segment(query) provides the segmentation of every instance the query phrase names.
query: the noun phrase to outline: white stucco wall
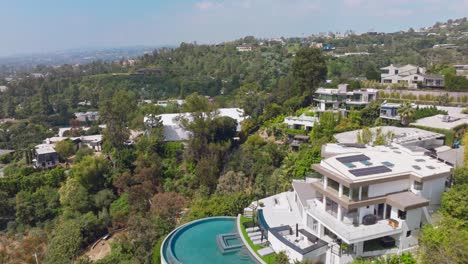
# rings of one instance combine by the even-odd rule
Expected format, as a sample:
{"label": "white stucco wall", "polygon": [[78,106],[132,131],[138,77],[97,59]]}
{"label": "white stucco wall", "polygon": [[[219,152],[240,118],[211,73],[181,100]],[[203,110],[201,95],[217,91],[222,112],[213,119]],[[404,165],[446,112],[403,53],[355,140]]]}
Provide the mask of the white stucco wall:
{"label": "white stucco wall", "polygon": [[407,180],[398,180],[400,181],[395,181],[383,183],[375,184],[369,186],[368,197],[373,197],[385,195],[388,193],[392,193],[401,191],[409,189],[410,185],[409,181]]}
{"label": "white stucco wall", "polygon": [[407,225],[409,230],[413,231],[418,230],[420,229],[420,225],[422,214],[422,209],[420,208],[415,208],[417,209],[412,209],[407,211],[406,220]]}
{"label": "white stucco wall", "polygon": [[435,179],[428,181],[423,182],[423,187],[421,191],[421,195],[425,198],[429,200],[431,205],[441,204],[441,196],[445,189],[445,183],[446,179],[444,178],[437,178],[439,179]]}

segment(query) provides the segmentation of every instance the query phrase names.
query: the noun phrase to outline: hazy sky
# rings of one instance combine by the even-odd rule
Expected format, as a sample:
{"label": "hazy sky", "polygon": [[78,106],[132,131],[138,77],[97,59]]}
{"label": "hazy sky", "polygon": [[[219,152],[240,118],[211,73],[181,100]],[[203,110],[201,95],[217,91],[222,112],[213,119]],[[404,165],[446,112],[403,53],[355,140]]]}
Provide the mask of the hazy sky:
{"label": "hazy sky", "polygon": [[218,0],[59,0],[0,0],[0,56],[21,53],[54,51],[72,48],[144,45],[174,45],[184,41],[188,42],[211,43],[234,39],[248,35],[263,37],[300,36],[323,31],[343,31],[347,29],[363,32],[372,29],[385,32],[431,25],[437,21],[462,17],[468,15],[468,0],[240,0],[234,1]]}

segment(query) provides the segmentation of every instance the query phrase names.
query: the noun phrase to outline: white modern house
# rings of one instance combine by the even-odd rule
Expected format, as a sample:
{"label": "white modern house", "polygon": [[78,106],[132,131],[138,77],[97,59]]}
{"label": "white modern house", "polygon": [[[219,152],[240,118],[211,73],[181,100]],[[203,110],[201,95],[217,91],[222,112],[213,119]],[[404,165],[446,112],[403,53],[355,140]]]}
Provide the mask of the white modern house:
{"label": "white modern house", "polygon": [[400,254],[414,248],[418,243],[418,235],[424,223],[431,223],[431,213],[440,203],[441,197],[452,174],[452,167],[443,162],[425,155],[423,151],[403,147],[399,145],[371,147],[356,147],[338,144],[323,145],[322,154],[324,158],[320,163],[312,166],[319,176],[301,181],[292,181],[293,190],[265,198],[254,204],[259,206],[257,212],[261,229],[265,233],[272,249],[276,252],[285,251],[291,262],[298,260],[308,259],[328,264],[347,263],[358,257],[370,257],[391,254]]}
{"label": "white modern house", "polygon": [[59,156],[57,152],[55,150],[53,145],[51,144],[39,144],[41,145],[37,145],[34,149],[34,156],[33,163],[36,168],[40,168],[47,169],[52,168],[58,165],[59,163]]}
{"label": "white modern house", "polygon": [[91,112],[78,112],[73,114],[75,115],[77,120],[81,122],[90,122],[97,121],[99,118],[99,112],[93,112],[89,111]]}
{"label": "white modern house", "polygon": [[381,84],[400,84],[409,88],[418,88],[418,84],[423,87],[436,88],[440,88],[444,87],[444,80],[443,76],[439,75],[428,75],[425,68],[409,64],[407,65],[394,65],[392,64],[389,66],[381,68]]}
{"label": "white modern house", "polygon": [[385,102],[381,104],[380,111],[380,118],[387,119],[396,120],[400,120],[401,118],[398,113],[398,110],[401,106],[401,104],[395,103],[391,103]]}
{"label": "white modern house", "polygon": [[[155,116],[150,115],[144,116],[144,122],[148,127],[154,126],[155,120],[160,119],[164,128],[164,132],[165,141],[184,141],[188,140],[190,136],[190,132],[184,129],[181,124],[181,118],[191,119],[191,113],[173,113],[169,114],[163,114]],[[247,118],[244,114],[243,109],[235,108],[221,108],[216,111],[219,117],[231,117],[237,121],[237,132],[241,132],[241,125],[243,121]]]}
{"label": "white modern house", "polygon": [[181,105],[185,104],[185,100],[177,99],[170,99],[168,100],[161,100],[157,101],[155,105],[159,106],[166,107],[169,105],[172,105],[183,106]]}
{"label": "white modern house", "polygon": [[283,123],[287,124],[288,128],[295,129],[301,129],[307,131],[311,131],[315,123],[318,122],[318,118],[314,116],[309,116],[305,114],[301,114],[299,117],[291,116],[286,117]]}
{"label": "white modern house", "polygon": [[350,91],[348,91],[348,84],[340,84],[337,89],[322,88],[318,88],[315,93],[314,100],[316,103],[316,111],[322,112],[325,111],[344,111],[351,108],[361,108],[365,106],[377,98],[378,93],[378,89],[365,89]]}
{"label": "white modern house", "polygon": [[[383,126],[378,127],[374,127],[369,129],[372,133],[373,137],[372,141],[374,141],[376,138],[379,128],[381,135],[391,135],[388,142],[405,146],[410,147],[414,146],[428,149],[434,149],[444,145],[444,141],[445,135],[438,133],[417,128],[409,127]],[[346,144],[357,144],[358,133],[362,133],[362,129],[340,133],[334,134],[334,138],[336,139],[337,143]]]}
{"label": "white modern house", "polygon": [[242,52],[251,52],[253,50],[253,46],[248,44],[242,44],[244,45],[237,46],[236,49],[237,51]]}

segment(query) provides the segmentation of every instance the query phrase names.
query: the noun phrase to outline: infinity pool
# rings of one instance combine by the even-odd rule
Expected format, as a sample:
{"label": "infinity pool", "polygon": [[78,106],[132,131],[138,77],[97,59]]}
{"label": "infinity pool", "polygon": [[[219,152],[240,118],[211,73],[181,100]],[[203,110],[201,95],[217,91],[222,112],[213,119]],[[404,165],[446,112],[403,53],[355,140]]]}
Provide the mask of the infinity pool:
{"label": "infinity pool", "polygon": [[[256,262],[252,259],[247,250],[243,247],[239,250],[240,251],[222,254],[218,246],[216,236],[220,234],[237,233],[236,222],[236,218],[232,217],[214,217],[199,220],[189,223],[177,229],[167,237],[162,246],[162,254],[165,262],[169,264],[176,264],[180,263],[187,264],[207,264],[211,263],[234,264],[255,264]],[[232,243],[243,243],[240,239],[237,241],[228,241]]]}

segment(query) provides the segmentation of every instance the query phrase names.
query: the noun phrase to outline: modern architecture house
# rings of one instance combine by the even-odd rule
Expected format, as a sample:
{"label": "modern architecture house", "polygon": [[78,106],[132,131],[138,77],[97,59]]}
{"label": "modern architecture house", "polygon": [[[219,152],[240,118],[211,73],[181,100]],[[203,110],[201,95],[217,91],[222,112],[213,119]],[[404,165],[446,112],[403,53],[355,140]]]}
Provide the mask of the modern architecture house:
{"label": "modern architecture house", "polygon": [[454,67],[456,71],[456,75],[461,76],[466,76],[464,77],[468,78],[468,64],[464,64],[466,65],[454,65]]}
{"label": "modern architecture house", "polygon": [[392,64],[389,66],[381,68],[381,84],[400,84],[409,88],[417,88],[422,87],[435,88],[439,88],[444,87],[444,80],[443,76],[439,75],[429,75],[425,74],[426,70],[425,68],[409,64],[401,66]]}
{"label": "modern architecture house", "polygon": [[401,118],[398,113],[398,110],[401,106],[401,104],[395,103],[389,103],[385,102],[381,104],[380,111],[380,118],[387,119],[396,120],[400,120]]}
{"label": "modern architecture house", "polygon": [[59,157],[58,153],[54,149],[53,145],[49,144],[42,144],[35,147],[34,152],[35,158],[32,160],[36,168],[41,168],[45,169],[52,168],[58,165],[59,163]]}
{"label": "modern architecture house", "polygon": [[340,84],[337,89],[322,88],[318,88],[315,93],[314,101],[316,102],[316,111],[320,112],[327,111],[344,111],[348,110],[352,108],[361,108],[368,104],[377,98],[378,91],[375,89],[365,89],[350,91],[348,91],[348,84]]}
{"label": "modern architecture house", "polygon": [[[180,122],[181,118],[191,119],[191,113],[172,113],[170,114],[163,114],[155,116],[150,115],[144,116],[144,122],[147,126],[151,127],[155,125],[154,122],[160,119],[164,128],[164,132],[165,141],[184,141],[189,139],[190,132],[183,128]],[[224,117],[224,116],[234,118],[237,122],[237,132],[241,132],[241,123],[245,120],[244,111],[238,108],[221,108],[217,110],[217,115]]]}
{"label": "modern architecture house", "polygon": [[[414,146],[421,147],[425,148],[429,150],[437,148],[444,145],[444,141],[445,135],[438,133],[417,128],[409,127],[383,126],[378,127],[374,127],[369,129],[373,135],[373,139],[371,143],[375,140],[377,135],[377,131],[380,130],[381,135],[391,135],[388,142],[405,146],[410,147]],[[350,131],[334,134],[334,138],[336,139],[337,143],[346,144],[357,144],[358,133],[362,133],[362,129],[358,130]]]}
{"label": "modern architecture house", "polygon": [[81,122],[93,122],[98,120],[99,118],[99,112],[78,112],[73,114],[75,115],[77,120]]}
{"label": "modern architecture house", "polygon": [[290,116],[286,117],[283,123],[287,124],[289,129],[302,129],[306,131],[311,131],[315,123],[318,122],[318,118],[314,116],[309,116],[305,114],[302,114],[298,117]]}
{"label": "modern architecture house", "polygon": [[293,191],[281,193],[261,200],[255,205],[259,205],[257,212],[261,228],[266,235],[271,248],[276,252],[285,251],[291,262],[298,260],[308,259],[328,264],[347,263],[358,257],[370,257],[391,254],[399,254],[412,250],[418,243],[418,235],[424,223],[431,223],[431,213],[440,203],[441,197],[452,174],[452,166],[428,156],[418,148],[409,148],[396,144],[389,146],[352,146],[340,144],[328,144],[323,146],[322,153],[323,159],[320,163],[312,166],[318,176],[292,183]]}

